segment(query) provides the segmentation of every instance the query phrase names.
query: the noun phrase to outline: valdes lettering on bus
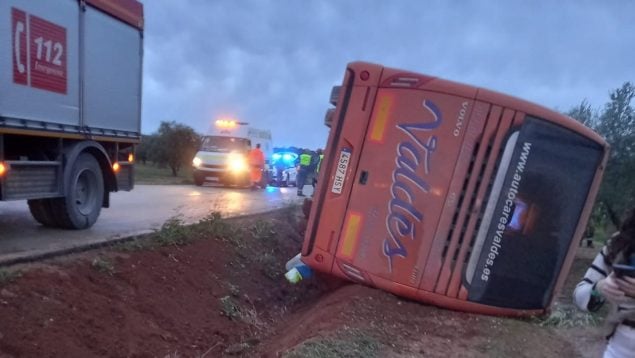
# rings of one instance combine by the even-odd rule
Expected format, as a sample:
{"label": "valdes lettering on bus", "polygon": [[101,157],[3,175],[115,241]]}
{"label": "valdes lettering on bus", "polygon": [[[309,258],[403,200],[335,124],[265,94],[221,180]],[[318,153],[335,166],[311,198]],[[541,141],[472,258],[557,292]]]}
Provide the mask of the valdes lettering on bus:
{"label": "valdes lettering on bus", "polygon": [[418,236],[415,230],[416,224],[424,221],[424,213],[414,206],[416,196],[427,192],[431,189],[426,179],[432,169],[431,159],[437,147],[437,136],[429,133],[439,127],[443,120],[438,106],[429,100],[424,100],[422,106],[426,109],[424,118],[415,121],[411,124],[400,124],[395,127],[407,137],[397,144],[395,162],[396,166],[392,173],[391,198],[388,204],[388,212],[386,218],[386,225],[388,236],[383,243],[383,253],[387,257],[389,270],[392,271],[394,257],[407,257],[408,253],[405,243],[408,240],[415,240]]}

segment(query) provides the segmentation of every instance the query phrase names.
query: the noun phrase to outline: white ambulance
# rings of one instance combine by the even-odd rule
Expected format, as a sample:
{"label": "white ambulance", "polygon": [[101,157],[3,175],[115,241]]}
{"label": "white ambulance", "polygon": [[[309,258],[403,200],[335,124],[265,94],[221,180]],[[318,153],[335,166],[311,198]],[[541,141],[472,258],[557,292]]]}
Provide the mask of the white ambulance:
{"label": "white ambulance", "polygon": [[[194,172],[193,170],[194,181],[197,186],[201,186],[206,182],[211,182],[226,185],[246,186],[250,185],[250,169],[248,161],[248,151],[259,143],[265,156],[266,163],[268,164],[272,153],[272,138],[270,130],[262,130],[250,127],[248,123],[238,121],[231,119],[218,119],[214,124],[207,135],[203,137],[201,148],[193,159]],[[267,179],[263,178],[265,184]]]}

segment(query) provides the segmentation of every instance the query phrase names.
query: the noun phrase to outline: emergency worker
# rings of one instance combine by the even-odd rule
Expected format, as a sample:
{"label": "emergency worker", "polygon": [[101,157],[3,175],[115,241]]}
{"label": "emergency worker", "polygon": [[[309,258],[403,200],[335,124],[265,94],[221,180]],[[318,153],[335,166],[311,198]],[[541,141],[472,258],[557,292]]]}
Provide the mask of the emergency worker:
{"label": "emergency worker", "polygon": [[608,342],[603,358],[625,357],[635,357],[635,277],[631,277],[628,273],[616,272],[613,265],[618,264],[626,266],[635,266],[635,208],[633,208],[626,219],[622,224],[619,231],[612,236],[597,255],[586,272],[582,281],[576,286],[573,296],[575,304],[582,310],[594,312],[600,309],[605,301],[609,301],[612,305],[607,321],[610,329],[607,336]]}
{"label": "emergency worker", "polygon": [[315,188],[319,174],[320,169],[323,159],[324,156],[323,151],[321,148],[318,148],[316,152],[317,159],[317,163],[316,167],[315,174],[313,182],[313,187]]}
{"label": "emergency worker", "polygon": [[281,156],[280,158],[275,160],[274,165],[274,166],[276,173],[275,177],[276,179],[277,185],[280,186],[284,179],[284,171],[287,167],[288,165]]}
{"label": "emergency worker", "polygon": [[303,189],[306,181],[309,176],[310,178],[311,167],[312,161],[312,157],[309,150],[303,149],[300,154],[297,161],[297,196],[305,196],[303,193]]}
{"label": "emergency worker", "polygon": [[262,179],[262,174],[265,165],[265,161],[264,154],[260,148],[260,143],[258,143],[255,148],[250,151],[248,157],[250,168],[250,177],[252,185],[252,189],[256,189],[260,186]]}

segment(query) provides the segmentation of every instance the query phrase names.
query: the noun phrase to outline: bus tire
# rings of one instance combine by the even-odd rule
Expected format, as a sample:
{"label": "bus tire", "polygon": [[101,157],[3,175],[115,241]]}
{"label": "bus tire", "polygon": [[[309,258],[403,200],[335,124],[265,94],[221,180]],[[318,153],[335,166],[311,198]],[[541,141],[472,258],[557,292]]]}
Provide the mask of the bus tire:
{"label": "bus tire", "polygon": [[66,192],[66,196],[61,198],[52,199],[52,208],[56,215],[56,220],[59,226],[68,229],[85,229],[91,227],[96,221],[99,216],[103,204],[104,192],[104,181],[101,168],[95,157],[87,153],[83,153],[78,156],[76,160],[72,165],[71,173],[69,182],[65,184]]}

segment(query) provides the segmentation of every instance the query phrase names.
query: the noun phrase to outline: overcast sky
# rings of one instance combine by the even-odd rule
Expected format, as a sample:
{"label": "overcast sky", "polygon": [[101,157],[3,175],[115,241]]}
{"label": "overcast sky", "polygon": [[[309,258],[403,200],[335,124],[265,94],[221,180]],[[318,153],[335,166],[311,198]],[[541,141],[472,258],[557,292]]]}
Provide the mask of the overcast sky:
{"label": "overcast sky", "polygon": [[324,146],[328,133],[322,122],[331,88],[340,83],[347,63],[362,60],[436,76],[508,93],[559,110],[566,110],[586,98],[595,107],[601,107],[608,99],[608,92],[626,81],[635,81],[635,0],[580,1],[525,1],[329,0],[148,0],[144,2],[146,16],[143,109],[143,131],[148,134],[156,130],[161,120],[172,120],[184,123],[203,133],[218,116],[233,116],[260,128],[272,130],[275,145],[292,145],[316,148]]}

